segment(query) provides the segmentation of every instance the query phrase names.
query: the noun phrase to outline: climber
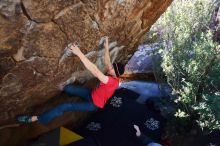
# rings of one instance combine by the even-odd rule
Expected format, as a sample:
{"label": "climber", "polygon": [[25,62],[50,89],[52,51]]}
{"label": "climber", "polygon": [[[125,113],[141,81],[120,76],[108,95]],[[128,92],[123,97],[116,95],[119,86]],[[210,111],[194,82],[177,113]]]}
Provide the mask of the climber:
{"label": "climber", "polygon": [[120,63],[111,63],[110,59],[109,48],[108,39],[106,36],[105,40],[104,45],[105,50],[104,53],[104,63],[107,70],[108,75],[104,75],[97,67],[97,66],[90,61],[88,59],[81,51],[78,46],[74,44],[70,47],[70,51],[77,56],[78,56],[83,63],[86,68],[97,78],[98,78],[100,82],[99,86],[94,89],[91,89],[71,84],[66,85],[63,89],[64,92],[71,96],[78,96],[84,100],[85,100],[85,102],[77,103],[64,103],[57,106],[37,116],[37,115],[30,116],[28,115],[22,115],[17,117],[17,121],[21,123],[30,123],[38,121],[40,123],[44,124],[49,122],[59,116],[63,115],[64,112],[73,111],[94,111],[98,109],[99,108],[103,108],[109,98],[113,95],[114,91],[118,88],[120,79],[118,77],[124,73],[124,65]]}

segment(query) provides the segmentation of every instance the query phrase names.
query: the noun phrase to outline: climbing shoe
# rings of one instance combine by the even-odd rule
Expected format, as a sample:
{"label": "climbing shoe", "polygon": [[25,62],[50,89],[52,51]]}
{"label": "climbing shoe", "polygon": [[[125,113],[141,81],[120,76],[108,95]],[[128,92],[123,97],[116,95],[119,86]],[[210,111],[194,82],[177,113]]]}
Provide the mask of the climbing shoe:
{"label": "climbing shoe", "polygon": [[32,121],[32,116],[24,115],[23,116],[19,116],[17,117],[17,121],[21,123],[31,123]]}

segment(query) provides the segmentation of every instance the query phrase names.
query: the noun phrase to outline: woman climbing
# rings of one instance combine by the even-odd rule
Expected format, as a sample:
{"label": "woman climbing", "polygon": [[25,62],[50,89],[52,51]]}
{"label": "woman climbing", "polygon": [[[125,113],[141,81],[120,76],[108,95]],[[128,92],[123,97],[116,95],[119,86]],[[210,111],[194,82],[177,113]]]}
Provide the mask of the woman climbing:
{"label": "woman climbing", "polygon": [[88,59],[81,51],[78,46],[74,44],[70,47],[70,51],[77,56],[78,56],[85,66],[95,77],[99,79],[100,83],[98,87],[91,89],[83,87],[70,84],[64,87],[64,92],[71,96],[78,96],[84,100],[85,100],[85,102],[77,103],[72,103],[70,102],[61,104],[39,115],[35,115],[31,116],[27,115],[18,116],[17,118],[18,122],[25,123],[30,123],[38,121],[39,122],[44,124],[49,122],[57,117],[61,116],[64,112],[73,111],[94,111],[98,109],[99,108],[103,108],[107,101],[113,94],[118,87],[119,85],[119,76],[123,74],[124,72],[124,65],[120,63],[114,63],[112,64],[110,60],[109,49],[108,39],[106,36],[104,46],[105,50],[104,57],[104,63],[106,68],[108,72],[106,73],[109,75],[104,75],[97,67],[97,66],[90,61]]}

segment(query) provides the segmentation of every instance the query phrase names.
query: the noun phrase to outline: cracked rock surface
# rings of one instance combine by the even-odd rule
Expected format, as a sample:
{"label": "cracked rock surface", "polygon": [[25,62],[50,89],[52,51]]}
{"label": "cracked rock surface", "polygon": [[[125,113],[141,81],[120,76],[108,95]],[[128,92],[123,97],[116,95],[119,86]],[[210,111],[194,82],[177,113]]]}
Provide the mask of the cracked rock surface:
{"label": "cracked rock surface", "polygon": [[31,112],[32,107],[40,105],[44,103],[59,92],[58,85],[74,77],[84,82],[92,78],[91,74],[87,72],[77,57],[68,57],[61,61],[64,49],[69,42],[77,42],[82,50],[98,67],[103,68],[102,58],[103,48],[99,43],[103,36],[108,36],[113,46],[111,50],[111,58],[115,60],[122,60],[126,61],[130,55],[134,53],[141,37],[149,30],[151,26],[167,8],[170,4],[172,0],[82,0],[2,0],[0,3],[0,93],[0,123],[9,119],[13,119],[17,115]]}

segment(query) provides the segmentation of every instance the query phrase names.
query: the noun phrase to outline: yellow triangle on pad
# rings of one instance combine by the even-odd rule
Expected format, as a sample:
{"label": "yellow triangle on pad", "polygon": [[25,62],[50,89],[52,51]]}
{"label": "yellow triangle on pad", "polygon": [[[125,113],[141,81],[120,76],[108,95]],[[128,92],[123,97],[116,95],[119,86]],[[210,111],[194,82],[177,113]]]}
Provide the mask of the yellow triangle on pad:
{"label": "yellow triangle on pad", "polygon": [[60,136],[59,145],[61,146],[66,145],[79,140],[82,139],[83,139],[83,137],[79,135],[74,132],[67,129],[63,127],[60,127]]}

